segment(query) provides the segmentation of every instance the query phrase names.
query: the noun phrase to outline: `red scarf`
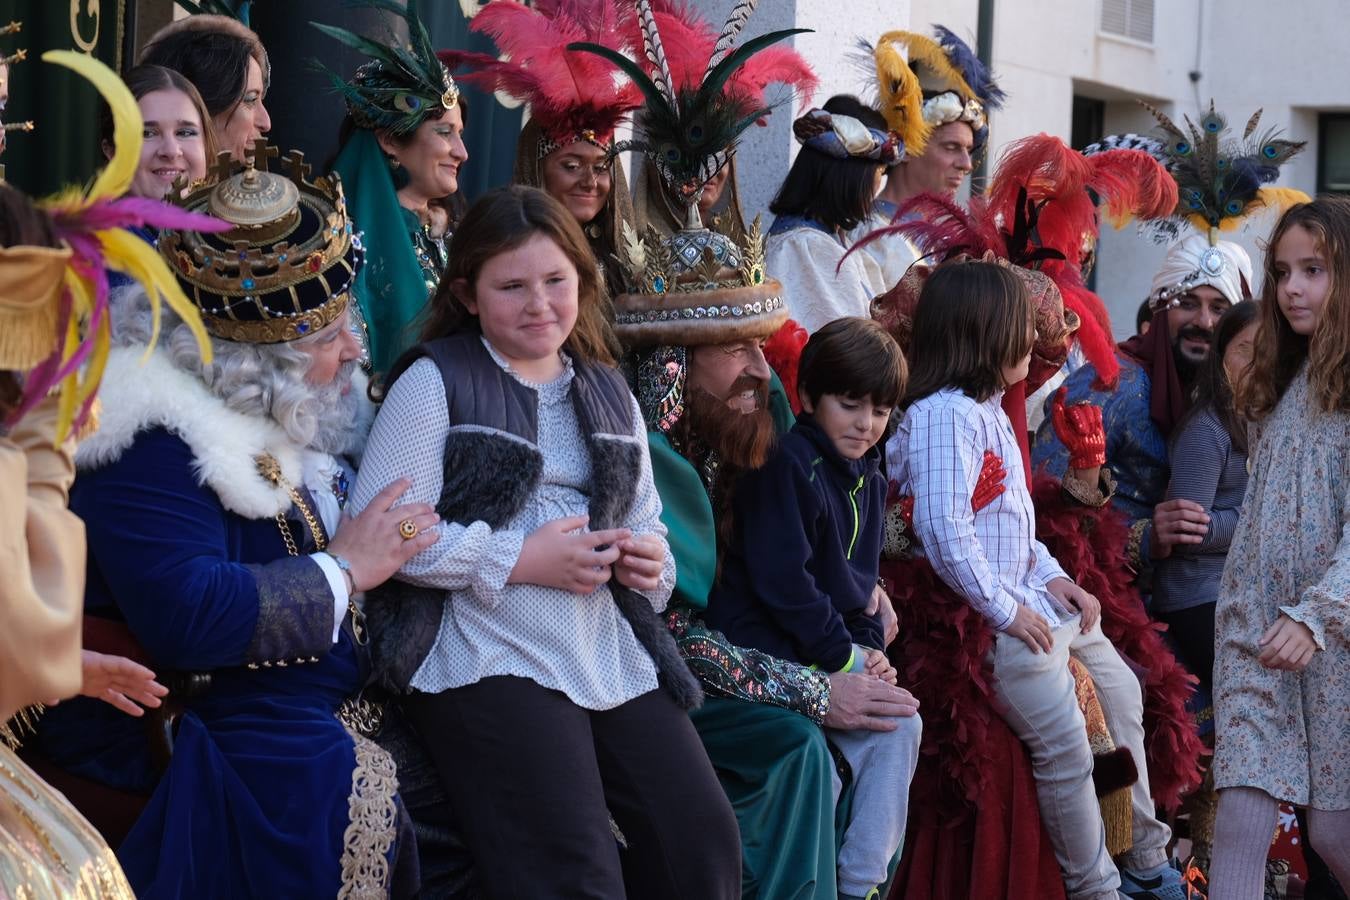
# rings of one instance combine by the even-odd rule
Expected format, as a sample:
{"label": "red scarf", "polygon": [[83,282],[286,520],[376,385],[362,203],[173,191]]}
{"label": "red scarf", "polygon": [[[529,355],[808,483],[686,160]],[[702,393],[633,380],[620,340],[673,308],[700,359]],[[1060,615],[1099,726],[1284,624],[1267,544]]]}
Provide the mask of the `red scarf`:
{"label": "red scarf", "polygon": [[1151,391],[1150,416],[1166,440],[1189,406],[1189,393],[1182,388],[1177,370],[1172,342],[1168,326],[1167,311],[1165,307],[1154,312],[1147,335],[1137,335],[1117,345],[1123,354],[1141,365],[1150,378]]}

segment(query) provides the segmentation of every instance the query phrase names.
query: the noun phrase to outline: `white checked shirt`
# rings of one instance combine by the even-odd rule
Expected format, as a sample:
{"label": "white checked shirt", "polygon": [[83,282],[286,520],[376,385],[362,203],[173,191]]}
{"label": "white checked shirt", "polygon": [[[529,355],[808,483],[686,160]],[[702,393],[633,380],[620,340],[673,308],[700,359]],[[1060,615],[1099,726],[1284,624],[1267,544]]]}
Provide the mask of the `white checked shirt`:
{"label": "white checked shirt", "polygon": [[[887,464],[902,493],[914,496],[914,529],[923,553],[940,577],[1002,632],[1012,624],[1019,604],[1030,607],[1056,626],[1064,613],[1045,587],[1052,579],[1067,576],[1043,544],[1036,540],[1034,513],[1020,451],[1010,422],[1000,406],[1001,393],[980,404],[958,390],[944,389],[914,403],[907,411],[901,425],[887,445]],[[986,449],[999,456],[1005,469],[1004,492],[976,513],[972,511],[972,495],[980,475]]]}

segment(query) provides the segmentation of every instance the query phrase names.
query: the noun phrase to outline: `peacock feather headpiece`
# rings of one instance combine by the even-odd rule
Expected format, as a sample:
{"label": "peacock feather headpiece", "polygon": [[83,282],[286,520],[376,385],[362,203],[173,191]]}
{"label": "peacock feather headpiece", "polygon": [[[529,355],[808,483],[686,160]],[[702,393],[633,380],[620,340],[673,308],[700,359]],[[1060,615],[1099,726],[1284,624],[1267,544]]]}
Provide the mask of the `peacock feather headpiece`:
{"label": "peacock feather headpiece", "polygon": [[862,40],[859,45],[863,55],[859,58],[876,82],[878,105],[890,129],[899,134],[909,156],[921,156],[934,129],[953,122],[965,122],[971,126],[977,149],[987,142],[987,113],[1000,108],[1006,96],[987,67],[963,40],[943,26],[934,25],[936,39],[916,32],[893,31],[883,34],[874,46]]}
{"label": "peacock feather headpiece", "polygon": [[654,162],[661,176],[686,206],[695,205],[704,185],[724,166],[739,134],[771,111],[764,101],[763,90],[750,89],[748,80],[733,84],[732,78],[757,54],[781,40],[810,29],[789,29],[772,32],[752,39],[737,47],[736,42],[758,0],[738,0],[709,49],[700,78],[676,79],[664,47],[660,23],[650,0],[638,0],[637,9],[645,67],[629,59],[612,48],[588,42],[573,43],[569,49],[603,56],[630,77],[647,100],[636,120],[637,137],[628,146],[644,153]]}
{"label": "peacock feather headpiece", "polygon": [[496,58],[482,54],[458,54],[458,58],[472,68],[461,80],[487,91],[503,93],[529,106],[531,120],[543,134],[536,154],[541,158],[556,149],[578,141],[586,141],[607,150],[612,146],[614,131],[629,113],[641,105],[642,93],[608,61],[569,49],[576,42],[587,42],[614,52],[629,48],[634,12],[629,0],[542,0],[531,7],[512,0],[492,0],[475,15],[469,28],[492,38],[502,55]]}
{"label": "peacock feather headpiece", "polygon": [[392,0],[363,0],[364,5],[398,15],[407,24],[409,43],[401,44],[390,31],[388,43],[381,43],[343,28],[312,22],[314,27],[344,44],[367,55],[371,59],[359,67],[349,82],[319,62],[317,67],[328,75],[336,91],[344,97],[348,111],[358,127],[407,135],[419,127],[429,116],[455,107],[459,100],[459,89],[447,68],[438,57],[429,35],[418,14],[419,0],[408,0],[404,7]]}

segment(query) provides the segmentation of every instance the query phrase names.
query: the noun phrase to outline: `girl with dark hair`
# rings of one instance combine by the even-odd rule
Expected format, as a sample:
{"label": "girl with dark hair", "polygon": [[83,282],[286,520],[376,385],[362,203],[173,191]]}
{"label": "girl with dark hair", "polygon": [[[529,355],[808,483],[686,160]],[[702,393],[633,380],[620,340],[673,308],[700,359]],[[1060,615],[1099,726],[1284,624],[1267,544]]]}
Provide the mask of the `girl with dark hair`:
{"label": "girl with dark hair", "polygon": [[1219,797],[1210,896],[1245,900],[1262,896],[1264,864],[1280,801],[1308,808],[1308,841],[1342,885],[1350,885],[1350,706],[1350,628],[1350,410],[1350,201],[1339,197],[1321,197],[1289,209],[1279,220],[1268,244],[1263,295],[1252,361],[1237,387],[1237,409],[1251,420],[1250,480],[1223,574],[1217,607],[1214,681],[1216,741],[1213,769]]}
{"label": "girl with dark hair", "polygon": [[1211,688],[1214,659],[1214,612],[1221,573],[1238,520],[1248,480],[1246,424],[1233,405],[1234,388],[1251,361],[1260,308],[1255,301],[1242,301],[1230,308],[1216,325],[1211,351],[1201,371],[1191,409],[1179,423],[1170,442],[1171,478],[1165,499],[1188,499],[1203,507],[1209,520],[1205,532],[1179,534],[1162,546],[1164,557],[1159,560],[1150,611],[1167,625],[1183,662],[1207,691]]}
{"label": "girl with dark hair", "polygon": [[822,108],[809,111],[794,122],[794,133],[803,147],[769,208],[776,215],[766,245],[766,266],[784,286],[784,297],[793,319],[811,333],[834,319],[847,316],[868,317],[871,299],[888,289],[874,259],[868,254],[845,255],[848,248],[846,234],[867,217],[886,169],[898,161],[902,150],[895,136],[886,132],[881,115],[849,95],[833,96]]}
{"label": "girl with dark hair", "polygon": [[236,19],[218,15],[194,15],[173,22],[154,34],[138,59],[138,65],[157,65],[177,71],[187,78],[200,92],[221,149],[229,151],[236,160],[243,160],[252,150],[253,142],[270,129],[270,117],[263,103],[270,81],[270,65],[267,54],[256,34]]}
{"label": "girl with dark hair", "polygon": [[[486,897],[611,896],[730,898],[740,895],[739,846],[735,818],[688,718],[677,703],[696,702],[697,689],[657,611],[667,606],[675,575],[648,452],[644,420],[622,377],[611,365],[598,271],[576,218],[542,190],[515,186],[494,190],[475,203],[452,240],[450,258],[420,343],[394,366],[351,502],[360,510],[389,471],[410,475],[412,496],[440,505],[439,542],[411,559],[367,604],[377,678],[399,693],[450,798]],[[628,841],[622,861],[610,827],[609,812]]]}
{"label": "girl with dark hair", "polygon": [[[203,101],[195,86],[179,72],[158,65],[140,65],[123,75],[123,81],[136,99],[143,121],[143,140],[139,164],[129,192],[133,196],[161,199],[168,195],[175,182],[184,177],[190,185],[205,179],[208,165],[214,161],[217,149],[211,119]],[[102,151],[110,159],[114,153],[112,116],[105,112],[101,130]]]}
{"label": "girl with dark hair", "polygon": [[468,158],[463,138],[464,123],[461,94],[448,69],[439,59],[412,4],[403,14],[411,41],[408,49],[392,49],[341,28],[315,24],[322,32],[372,57],[348,80],[328,70],[333,87],[343,96],[348,111],[340,130],[340,150],[331,168],[342,178],[353,220],[362,231],[367,264],[355,288],[371,365],[377,373],[386,373],[401,353],[414,343],[420,319],[445,270],[452,225],[445,199],[457,193],[459,169]]}
{"label": "girl with dark hair", "polygon": [[[1036,518],[1021,447],[1001,400],[1004,391],[1028,377],[1035,331],[1028,290],[1012,268],[994,263],[953,261],[937,267],[923,286],[913,324],[911,371],[904,419],[886,451],[900,494],[913,497],[913,528],[923,554],[942,581],[984,618],[996,633],[991,650],[993,705],[1030,754],[1041,819],[1070,897],[1106,897],[1123,887],[1132,895],[1144,896],[1134,885],[1146,884],[1157,899],[1184,900],[1179,874],[1166,864],[1170,830],[1157,819],[1145,763],[1141,684],[1101,629],[1099,600],[1072,580],[1036,535]],[[1088,670],[1115,746],[1128,748],[1139,774],[1130,789],[1132,847],[1116,862],[1108,851],[1100,807],[1092,787],[1093,754],[1076,693],[1070,657]]]}

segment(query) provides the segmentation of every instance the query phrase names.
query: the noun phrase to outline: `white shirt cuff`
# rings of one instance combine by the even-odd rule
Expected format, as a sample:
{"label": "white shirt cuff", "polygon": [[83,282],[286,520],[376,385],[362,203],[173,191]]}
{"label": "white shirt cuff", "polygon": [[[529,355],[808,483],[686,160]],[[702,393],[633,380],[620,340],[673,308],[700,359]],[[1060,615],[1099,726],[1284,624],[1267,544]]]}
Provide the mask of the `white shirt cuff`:
{"label": "white shirt cuff", "polygon": [[312,554],[309,557],[318,564],[328,582],[333,595],[334,611],[332,642],[336,643],[340,635],[341,625],[346,613],[349,597],[346,578],[334,559],[329,554],[321,552]]}

